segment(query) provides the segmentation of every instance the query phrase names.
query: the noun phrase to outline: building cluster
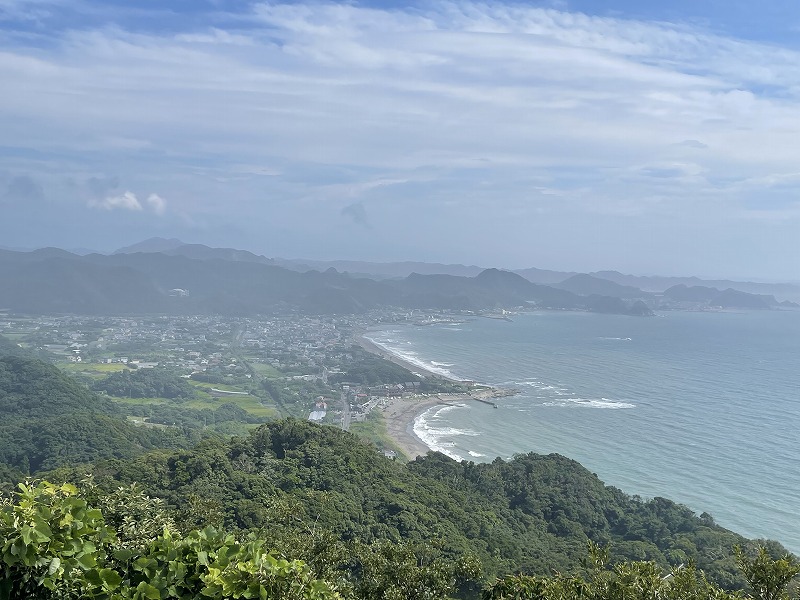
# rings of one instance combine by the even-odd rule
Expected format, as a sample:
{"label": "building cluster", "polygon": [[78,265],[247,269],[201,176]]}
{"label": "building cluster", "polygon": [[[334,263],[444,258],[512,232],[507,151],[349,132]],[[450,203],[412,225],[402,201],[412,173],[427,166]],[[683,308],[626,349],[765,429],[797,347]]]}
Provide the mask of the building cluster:
{"label": "building cluster", "polygon": [[117,368],[166,368],[181,376],[228,389],[233,393],[260,394],[265,400],[280,398],[280,411],[291,405],[298,407],[293,414],[305,412],[311,420],[335,423],[347,412],[355,422],[364,420],[371,410],[388,399],[419,394],[419,382],[399,381],[377,386],[340,383],[350,367],[365,355],[355,342],[362,331],[381,323],[436,321],[437,315],[410,314],[405,311],[381,310],[366,315],[314,316],[290,315],[257,317],[189,316],[141,316],[137,317],[83,316],[30,317],[0,313],[0,332],[30,348],[45,351],[59,363],[82,363],[73,367],[99,377]]}

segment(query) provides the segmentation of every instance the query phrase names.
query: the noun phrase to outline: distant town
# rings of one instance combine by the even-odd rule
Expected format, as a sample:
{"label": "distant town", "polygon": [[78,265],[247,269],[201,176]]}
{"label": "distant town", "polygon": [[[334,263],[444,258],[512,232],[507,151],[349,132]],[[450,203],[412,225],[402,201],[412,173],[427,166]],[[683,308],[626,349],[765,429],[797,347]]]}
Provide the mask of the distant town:
{"label": "distant town", "polygon": [[[192,397],[164,398],[119,394],[111,398],[131,409],[128,418],[137,425],[165,427],[174,426],[158,407],[182,407],[191,411],[214,411],[233,404],[252,418],[249,427],[268,419],[289,416],[354,430],[367,421],[374,410],[385,406],[387,398],[424,398],[439,392],[463,392],[468,384],[448,381],[390,363],[365,350],[358,342],[363,332],[382,323],[411,323],[420,324],[458,322],[475,315],[427,311],[402,311],[384,310],[356,316],[315,317],[292,314],[259,318],[240,318],[212,316],[110,317],[63,316],[33,317],[0,313],[0,335],[42,355],[97,390],[98,383],[114,374],[151,370],[183,379],[195,389]],[[386,455],[394,456],[395,452],[384,443]]]}

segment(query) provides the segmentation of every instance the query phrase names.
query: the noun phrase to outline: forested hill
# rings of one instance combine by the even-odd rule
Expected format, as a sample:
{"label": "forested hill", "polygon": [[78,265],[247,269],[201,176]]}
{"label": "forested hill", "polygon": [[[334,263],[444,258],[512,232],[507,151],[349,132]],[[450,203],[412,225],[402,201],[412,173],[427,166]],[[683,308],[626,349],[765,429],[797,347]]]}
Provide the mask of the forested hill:
{"label": "forested hill", "polygon": [[413,274],[403,279],[378,281],[364,277],[355,277],[335,270],[298,272],[260,261],[245,260],[235,252],[191,253],[194,258],[156,253],[144,253],[78,256],[58,249],[44,249],[26,253],[0,250],[0,307],[27,314],[206,314],[245,315],[262,314],[289,308],[312,314],[357,313],[380,307],[478,310],[536,305],[541,308],[568,309],[641,315],[643,311],[618,298],[585,296],[533,283],[514,273],[490,268],[473,277]]}
{"label": "forested hill", "polygon": [[[109,490],[138,481],[149,494],[162,497],[180,512],[188,525],[221,524],[236,529],[255,530],[290,554],[312,562],[325,548],[308,549],[307,533],[313,531],[330,542],[429,542],[450,558],[468,555],[477,556],[488,575],[521,572],[543,574],[576,570],[585,558],[588,540],[611,544],[614,559],[649,559],[666,566],[693,561],[714,580],[730,588],[742,585],[732,554],[732,547],[747,540],[714,524],[710,516],[697,517],[688,509],[661,497],[645,502],[606,485],[576,462],[558,455],[521,455],[508,462],[498,459],[490,464],[458,463],[436,452],[405,465],[385,458],[353,435],[333,428],[289,420],[265,424],[245,439],[209,440],[190,451],[149,453],[130,460],[101,461],[92,470],[96,482]],[[49,475],[50,479],[80,479],[86,471],[65,469]]]}
{"label": "forested hill", "polygon": [[31,353],[28,351],[4,336],[0,335],[0,357],[7,356],[23,356],[32,357]]}
{"label": "forested hill", "polygon": [[[129,458],[143,451],[157,447],[186,445],[188,441],[181,431],[160,431],[135,427],[128,423],[113,403],[90,392],[85,386],[65,375],[52,365],[14,350],[17,346],[9,343],[0,336],[0,412],[0,470],[26,474],[63,465],[81,463],[109,457]],[[3,356],[2,351],[14,352]]]}

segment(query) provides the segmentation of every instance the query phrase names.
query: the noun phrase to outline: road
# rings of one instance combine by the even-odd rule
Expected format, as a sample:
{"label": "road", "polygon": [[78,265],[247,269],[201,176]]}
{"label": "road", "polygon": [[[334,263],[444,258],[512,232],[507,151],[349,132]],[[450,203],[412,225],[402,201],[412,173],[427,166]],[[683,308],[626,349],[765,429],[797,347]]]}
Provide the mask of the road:
{"label": "road", "polygon": [[340,397],[342,405],[342,413],[341,428],[345,431],[349,431],[351,419],[351,415],[349,401],[347,392],[342,391]]}

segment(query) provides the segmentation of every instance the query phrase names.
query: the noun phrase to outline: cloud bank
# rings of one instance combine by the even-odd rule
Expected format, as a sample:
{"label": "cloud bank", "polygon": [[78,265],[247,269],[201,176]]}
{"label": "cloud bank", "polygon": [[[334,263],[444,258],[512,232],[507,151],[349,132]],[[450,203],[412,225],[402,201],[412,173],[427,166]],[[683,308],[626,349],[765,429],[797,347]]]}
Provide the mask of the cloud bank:
{"label": "cloud bank", "polygon": [[[338,253],[343,256],[384,259],[423,258],[506,265],[653,270],[730,272],[737,260],[743,270],[769,268],[791,276],[788,261],[777,268],[770,257],[797,250],[799,154],[796,141],[800,125],[800,53],[788,46],[727,36],[692,24],[590,14],[519,4],[444,1],[390,9],[360,4],[306,3],[251,3],[239,11],[169,15],[141,9],[134,15],[97,9],[78,16],[60,3],[37,2],[37,26],[21,18],[23,3],[8,0],[0,7],[9,26],[0,35],[0,78],[8,84],[0,100],[0,156],[6,158],[6,182],[32,172],[54,190],[67,177],[97,179],[89,204],[96,209],[182,216],[174,224],[204,236],[224,235],[225,246],[244,239],[254,250],[275,254]],[[369,203],[371,233],[357,242],[331,225],[339,215],[365,225],[364,202]],[[386,233],[399,227],[420,236],[385,245]],[[159,189],[170,199],[169,212],[160,192],[141,199],[127,189]],[[428,234],[446,229],[453,232],[444,244]],[[482,248],[473,241],[481,233],[496,237]]]}

